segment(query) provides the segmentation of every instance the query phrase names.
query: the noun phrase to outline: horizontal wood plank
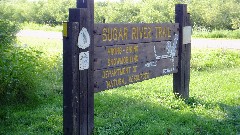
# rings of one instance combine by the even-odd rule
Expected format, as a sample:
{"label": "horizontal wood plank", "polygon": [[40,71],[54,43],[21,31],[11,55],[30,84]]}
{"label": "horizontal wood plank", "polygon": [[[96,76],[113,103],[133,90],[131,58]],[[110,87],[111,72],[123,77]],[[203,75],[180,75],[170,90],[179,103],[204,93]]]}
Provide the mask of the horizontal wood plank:
{"label": "horizontal wood plank", "polygon": [[[173,50],[169,50],[169,48],[167,47],[173,47],[172,45],[168,46],[170,41],[164,41],[160,42],[142,43],[136,44],[120,45],[100,47],[95,47],[94,62],[94,69],[102,69],[115,67],[137,63],[151,61],[158,59],[170,58],[173,57],[172,53]],[[174,56],[177,56],[178,54],[177,50],[177,46],[176,46],[174,54]]]}
{"label": "horizontal wood plank", "polygon": [[97,46],[115,45],[120,44],[140,43],[158,41],[164,41],[171,40],[171,39],[178,31],[179,25],[176,23],[153,23],[149,24],[145,23],[142,23],[138,24],[95,24],[94,29],[94,45]]}
{"label": "horizontal wood plank", "polygon": [[138,63],[130,65],[118,67],[116,68],[111,68],[100,70],[95,70],[94,73],[94,80],[95,84],[94,85],[94,91],[97,92],[104,90],[110,89],[134,83],[139,82],[153,78],[160,76],[166,75],[167,74],[176,73],[178,70],[177,65],[178,61],[178,57],[174,57],[174,60],[173,60],[169,58],[152,61],[145,63]]}

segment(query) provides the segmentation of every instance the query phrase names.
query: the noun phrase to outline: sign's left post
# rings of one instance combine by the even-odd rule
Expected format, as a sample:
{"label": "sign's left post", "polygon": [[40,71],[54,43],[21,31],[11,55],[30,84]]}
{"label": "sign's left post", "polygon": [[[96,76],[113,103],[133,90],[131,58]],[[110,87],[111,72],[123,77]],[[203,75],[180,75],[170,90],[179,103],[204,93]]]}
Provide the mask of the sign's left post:
{"label": "sign's left post", "polygon": [[66,135],[85,135],[92,134],[93,130],[94,116],[94,107],[93,74],[93,54],[94,50],[93,41],[94,43],[93,36],[94,21],[93,18],[93,0],[83,0],[77,3],[77,8],[69,9],[69,18],[68,22],[63,22],[63,133]]}

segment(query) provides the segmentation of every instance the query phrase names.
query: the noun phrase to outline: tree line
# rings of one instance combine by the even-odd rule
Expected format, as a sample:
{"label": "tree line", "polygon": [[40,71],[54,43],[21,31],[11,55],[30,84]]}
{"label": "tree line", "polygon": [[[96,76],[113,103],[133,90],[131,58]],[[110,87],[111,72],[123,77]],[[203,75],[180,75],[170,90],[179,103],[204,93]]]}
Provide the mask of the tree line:
{"label": "tree line", "polygon": [[[147,22],[145,23],[166,22],[174,22],[174,10],[175,4],[184,3],[188,4],[188,10],[191,14],[192,24],[196,27],[202,27],[212,29],[240,29],[240,0],[174,0],[139,0],[137,3],[132,0],[121,0],[121,2],[112,2],[109,0],[104,2],[95,2],[95,22],[98,23],[130,23],[128,22],[136,23]],[[59,25],[62,21],[66,21],[68,18],[68,8],[74,8],[76,4],[76,0],[0,0],[0,19],[3,20],[5,19],[22,23],[25,22],[33,22],[39,24]]]}

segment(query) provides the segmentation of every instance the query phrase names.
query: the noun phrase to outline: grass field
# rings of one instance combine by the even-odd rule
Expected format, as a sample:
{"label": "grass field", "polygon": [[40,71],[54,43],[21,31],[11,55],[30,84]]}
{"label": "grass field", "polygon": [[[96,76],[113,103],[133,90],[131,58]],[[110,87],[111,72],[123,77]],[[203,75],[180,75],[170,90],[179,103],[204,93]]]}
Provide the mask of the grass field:
{"label": "grass field", "polygon": [[240,29],[234,30],[213,30],[209,31],[207,30],[195,30],[197,29],[193,30],[193,37],[196,38],[220,38],[235,39],[240,39]]}
{"label": "grass field", "polygon": [[[235,50],[192,50],[190,93],[190,98],[187,100],[177,99],[172,92],[172,76],[170,75],[156,78],[146,81],[98,93],[95,94],[95,115],[95,125],[94,134],[105,135],[114,135],[118,134],[127,135],[133,134],[136,135],[183,134],[200,134],[198,135],[213,134],[227,135],[229,134],[236,135],[240,134],[240,51]],[[39,103],[23,104],[18,104],[10,106],[1,106],[0,113],[0,134],[6,135],[27,134],[62,134],[62,68],[61,64],[62,58],[62,45],[61,40],[54,40],[34,38],[21,38],[19,40],[21,45],[27,44],[27,47],[31,47],[44,52],[41,59],[49,71],[44,75],[39,75],[41,82],[40,88],[37,92],[41,100]]]}

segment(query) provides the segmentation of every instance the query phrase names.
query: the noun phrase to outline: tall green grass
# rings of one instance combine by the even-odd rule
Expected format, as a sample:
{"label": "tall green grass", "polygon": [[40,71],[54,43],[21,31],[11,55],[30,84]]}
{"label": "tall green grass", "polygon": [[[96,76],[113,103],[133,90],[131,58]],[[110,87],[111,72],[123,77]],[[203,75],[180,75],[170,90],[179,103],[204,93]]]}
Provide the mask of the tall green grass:
{"label": "tall green grass", "polygon": [[62,32],[62,25],[56,25],[52,26],[47,24],[39,24],[31,22],[23,22],[25,23],[21,23],[21,25],[22,29],[27,30],[40,30],[49,31]]}
{"label": "tall green grass", "polygon": [[18,31],[20,29],[18,24],[14,22],[11,22],[7,20],[1,20],[0,23],[0,106],[4,105],[8,105],[22,103],[37,101],[37,94],[36,96],[35,91],[37,84],[37,79],[38,79],[36,75],[38,72],[36,69],[39,63],[36,58],[41,54],[38,50],[36,50],[22,46],[16,45],[16,37],[15,35]]}
{"label": "tall green grass", "polygon": [[[1,104],[4,105],[20,103],[25,102],[35,102],[43,96],[50,96],[56,93],[54,92],[61,93],[62,91],[62,84],[61,86],[62,78],[62,53],[62,49],[61,40],[53,40],[47,39],[43,40],[38,38],[28,38],[22,37],[18,39],[19,42],[7,49],[3,54],[0,63],[1,74],[0,81],[1,79],[0,98]],[[45,90],[50,88],[52,90]]]}
{"label": "tall green grass", "polygon": [[[98,135],[115,134],[153,135],[164,134],[224,134],[240,134],[240,56],[240,51],[234,50],[192,50],[190,93],[190,98],[186,100],[176,98],[173,93],[172,84],[172,75],[160,77],[134,84],[129,85],[95,94],[94,115],[95,124],[94,133]],[[44,52],[38,60],[43,63],[41,69],[45,71],[37,76],[40,81],[39,89],[36,89],[41,102],[32,105],[6,106],[1,106],[0,113],[0,134],[62,134],[62,63],[62,45],[61,40],[54,40],[33,38],[29,39],[20,37],[19,40],[24,44]]]}
{"label": "tall green grass", "polygon": [[205,71],[205,70],[209,71],[222,69],[229,68],[240,67],[240,55],[239,51],[234,50],[220,49],[214,49],[216,50],[208,49],[196,49],[192,51],[191,65],[191,69],[195,71]]}
{"label": "tall green grass", "polygon": [[51,96],[57,93],[62,93],[62,40],[56,39],[33,38],[32,38],[24,37],[19,37],[18,40],[20,43],[36,49],[43,53],[38,57],[38,61],[42,64],[37,67],[41,72],[38,77],[40,78],[39,85],[38,83],[39,87],[38,93],[41,93],[43,97],[50,96]]}
{"label": "tall green grass", "polygon": [[200,30],[201,31],[197,30],[194,30],[193,33],[193,37],[196,38],[220,38],[235,39],[240,39],[240,29],[236,29],[238,30],[216,30],[210,31],[202,30],[204,31]]}
{"label": "tall green grass", "polygon": [[[161,77],[140,83],[97,94],[95,101],[95,134],[139,134],[141,135],[148,134],[152,135],[163,134],[235,134],[239,133],[240,122],[239,107],[240,103],[239,78],[240,72],[236,73],[240,68],[235,69],[229,69],[221,75],[221,70],[209,72],[191,72],[190,98],[187,100],[176,99],[172,93],[171,76]],[[224,78],[223,80],[219,78]]]}

